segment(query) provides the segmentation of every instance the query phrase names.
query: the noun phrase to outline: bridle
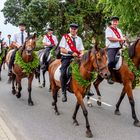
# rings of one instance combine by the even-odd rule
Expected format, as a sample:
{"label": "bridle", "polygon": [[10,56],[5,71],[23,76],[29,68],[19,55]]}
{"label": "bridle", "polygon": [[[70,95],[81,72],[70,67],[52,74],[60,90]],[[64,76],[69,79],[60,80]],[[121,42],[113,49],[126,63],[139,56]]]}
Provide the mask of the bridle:
{"label": "bridle", "polygon": [[94,52],[94,53],[96,65],[97,67],[95,69],[98,73],[102,73],[100,72],[108,67],[107,63],[105,66],[104,66],[100,68],[99,65],[98,60],[96,55],[97,53],[96,49]]}

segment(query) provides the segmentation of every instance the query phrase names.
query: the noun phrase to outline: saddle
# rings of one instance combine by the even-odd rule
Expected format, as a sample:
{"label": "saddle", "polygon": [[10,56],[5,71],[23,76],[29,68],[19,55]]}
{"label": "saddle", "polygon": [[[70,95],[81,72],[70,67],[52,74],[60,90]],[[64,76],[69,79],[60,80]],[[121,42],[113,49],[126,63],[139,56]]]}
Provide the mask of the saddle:
{"label": "saddle", "polygon": [[122,57],[121,52],[122,54],[121,50],[121,48],[117,53],[115,57],[115,68],[112,69],[117,70],[119,70],[122,64],[122,59],[123,61]]}

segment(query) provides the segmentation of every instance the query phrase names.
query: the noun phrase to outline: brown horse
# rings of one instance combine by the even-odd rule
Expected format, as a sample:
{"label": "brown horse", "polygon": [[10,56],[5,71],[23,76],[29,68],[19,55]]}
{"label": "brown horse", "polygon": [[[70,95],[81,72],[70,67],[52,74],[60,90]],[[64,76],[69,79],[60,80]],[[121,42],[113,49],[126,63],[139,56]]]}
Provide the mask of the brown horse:
{"label": "brown horse", "polygon": [[[16,98],[20,98],[21,97],[21,93],[20,93],[22,89],[21,82],[22,79],[26,77],[28,78],[28,93],[29,91],[28,103],[29,105],[33,105],[34,104],[31,97],[32,83],[33,78],[34,76],[35,70],[32,70],[32,72],[28,74],[27,75],[24,71],[18,64],[14,63],[12,70],[13,73],[12,78],[12,93],[18,97]],[[34,36],[29,36],[26,40],[22,49],[19,50],[21,54],[22,59],[25,63],[29,63],[29,62],[33,61],[33,53],[32,53],[35,47],[35,38],[37,38],[33,35]],[[10,56],[12,53],[12,49],[7,55],[7,62],[9,62]],[[16,84],[16,89],[15,87]]]}
{"label": "brown horse", "polygon": [[[116,105],[115,113],[116,115],[120,115],[121,114],[119,108],[121,103],[125,96],[125,94],[127,94],[129,101],[129,102],[131,106],[132,113],[132,117],[134,120],[134,125],[138,127],[140,127],[140,123],[136,115],[135,110],[135,104],[132,91],[132,84],[134,80],[134,74],[129,70],[128,66],[124,60],[123,63],[119,70],[115,71],[112,71],[111,73],[113,81],[120,83],[124,84],[123,85],[123,89],[121,93],[120,97]],[[136,67],[138,68],[140,63],[140,53],[139,55],[140,49],[140,41],[137,41],[133,47],[134,47],[133,49],[134,51],[132,57],[133,55],[132,59]],[[99,84],[105,79],[103,78],[99,75],[98,76],[95,82],[93,83],[97,93],[98,97],[97,103],[100,107],[101,105],[101,96],[98,86],[99,88]],[[132,53],[132,50],[131,51]]]}
{"label": "brown horse", "polygon": [[[83,79],[88,80],[90,80],[92,71],[97,71],[103,78],[107,78],[109,75],[110,74],[108,70],[107,64],[107,60],[106,53],[104,49],[100,49],[95,46],[96,47],[90,50],[86,53],[83,56],[80,60],[79,65],[79,72],[83,78]],[[69,84],[69,91],[75,94],[77,101],[75,109],[73,116],[73,123],[76,125],[78,125],[78,120],[77,122],[76,116],[80,106],[81,106],[82,110],[83,110],[83,114],[85,118],[86,122],[86,126],[87,130],[86,133],[87,137],[91,137],[93,136],[91,131],[88,119],[88,113],[84,103],[83,100],[89,87],[84,87],[80,85],[76,79],[75,80],[73,73]],[[56,60],[52,62],[49,66],[49,69],[48,69],[50,81],[52,93],[53,99],[52,105],[54,106],[54,109],[57,115],[59,115],[59,112],[57,106],[57,95],[58,91],[61,87],[61,85],[60,80],[56,80],[54,75],[58,67],[60,67],[61,61],[62,60],[57,59]]]}

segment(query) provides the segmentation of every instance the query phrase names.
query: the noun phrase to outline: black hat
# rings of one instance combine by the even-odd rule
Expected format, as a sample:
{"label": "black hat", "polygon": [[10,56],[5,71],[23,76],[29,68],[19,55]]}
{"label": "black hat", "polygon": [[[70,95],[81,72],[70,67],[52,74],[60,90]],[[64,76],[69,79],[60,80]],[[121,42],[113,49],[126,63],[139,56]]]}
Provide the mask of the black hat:
{"label": "black hat", "polygon": [[78,28],[78,24],[74,23],[72,23],[71,22],[70,27]]}
{"label": "black hat", "polygon": [[53,31],[53,28],[49,27],[48,29],[47,27],[47,31]]}
{"label": "black hat", "polygon": [[114,20],[118,20],[119,22],[119,17],[115,16],[113,16],[112,18],[111,16],[111,21]]}
{"label": "black hat", "polygon": [[19,26],[26,26],[26,24],[24,23],[19,23]]}

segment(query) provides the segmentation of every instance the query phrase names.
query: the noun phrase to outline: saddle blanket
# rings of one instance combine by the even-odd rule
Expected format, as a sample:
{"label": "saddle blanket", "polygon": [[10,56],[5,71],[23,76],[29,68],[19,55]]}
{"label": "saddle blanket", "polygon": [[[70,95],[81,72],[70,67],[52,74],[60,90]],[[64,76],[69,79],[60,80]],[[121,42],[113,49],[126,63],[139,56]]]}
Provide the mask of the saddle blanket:
{"label": "saddle blanket", "polygon": [[61,71],[60,72],[61,65],[59,65],[54,74],[54,78],[56,81],[60,81]]}

